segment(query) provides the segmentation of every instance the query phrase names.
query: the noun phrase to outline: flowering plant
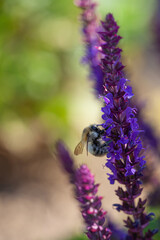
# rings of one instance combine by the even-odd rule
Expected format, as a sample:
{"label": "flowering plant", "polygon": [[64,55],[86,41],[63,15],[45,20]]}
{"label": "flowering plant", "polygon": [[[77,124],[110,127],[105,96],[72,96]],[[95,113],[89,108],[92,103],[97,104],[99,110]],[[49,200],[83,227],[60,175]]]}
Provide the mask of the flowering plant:
{"label": "flowering plant", "polygon": [[101,204],[102,197],[97,195],[98,188],[99,184],[95,184],[93,175],[85,164],[81,165],[78,169],[75,168],[73,160],[65,146],[62,142],[58,142],[57,145],[57,149],[59,156],[59,158],[63,166],[69,175],[70,177],[70,182],[74,185],[75,195],[76,199],[79,201],[82,215],[86,224],[86,233],[89,239],[93,240],[97,240],[110,239],[111,234],[111,230],[109,229],[105,223],[105,219],[106,211],[104,211],[102,207],[101,209],[102,202]]}
{"label": "flowering plant", "polygon": [[128,217],[125,221],[125,225],[128,229],[128,235],[129,239],[150,239],[155,233],[155,231],[149,231],[143,235],[143,230],[148,224],[151,219],[153,214],[147,214],[144,212],[146,200],[138,199],[138,204],[135,203],[135,199],[140,196],[142,191],[141,182],[142,173],[145,163],[144,156],[141,156],[142,144],[139,135],[140,132],[136,117],[135,118],[136,109],[132,108],[129,101],[133,95],[131,87],[126,85],[128,80],[125,78],[123,70],[124,67],[121,62],[121,49],[116,46],[121,38],[117,33],[119,28],[111,13],[106,16],[106,21],[102,22],[103,32],[99,33],[104,42],[101,46],[104,57],[101,64],[104,74],[104,81],[105,95],[104,97],[105,105],[102,109],[103,113],[102,117],[105,122],[101,125],[105,128],[107,128],[104,140],[112,139],[112,141],[109,145],[107,157],[108,159],[106,165],[112,172],[109,176],[110,183],[113,184],[115,180],[125,186],[125,191],[121,186],[116,190],[116,194],[122,202],[122,204],[114,204],[114,205],[118,211],[123,211],[132,217]]}
{"label": "flowering plant", "polygon": [[[140,136],[141,131],[136,117],[137,109],[132,107],[130,100],[133,96],[132,89],[128,84],[129,80],[125,78],[124,67],[121,61],[121,55],[122,49],[117,46],[121,38],[118,34],[119,27],[116,22],[112,14],[107,14],[105,21],[101,21],[101,27],[98,23],[95,11],[96,4],[90,0],[77,0],[75,4],[82,9],[81,19],[83,24],[83,31],[84,41],[86,45],[86,56],[82,59],[89,64],[91,78],[95,82],[94,86],[97,95],[101,95],[104,101],[104,106],[101,108],[103,113],[102,118],[104,122],[101,125],[103,132],[102,140],[107,143],[107,161],[105,166],[111,170],[111,173],[107,173],[110,184],[114,184],[116,180],[121,186],[115,191],[122,204],[112,204],[118,212],[122,211],[129,216],[124,222],[128,232],[119,235],[119,239],[134,240],[152,240],[158,230],[153,230],[143,231],[153,218],[154,214],[152,213],[147,214],[145,210],[146,200],[142,200],[140,196],[142,192],[142,181],[143,171],[146,163],[142,154],[143,148]],[[94,183],[94,178],[87,166],[83,165],[76,169],[72,159],[62,143],[59,142],[57,147],[61,161],[65,169],[70,175],[71,182],[75,187],[75,198],[79,201],[82,215],[86,224],[86,233],[89,239],[95,240],[110,239],[112,234],[116,230],[105,223],[106,213],[101,207],[101,197],[96,196],[98,185]]]}

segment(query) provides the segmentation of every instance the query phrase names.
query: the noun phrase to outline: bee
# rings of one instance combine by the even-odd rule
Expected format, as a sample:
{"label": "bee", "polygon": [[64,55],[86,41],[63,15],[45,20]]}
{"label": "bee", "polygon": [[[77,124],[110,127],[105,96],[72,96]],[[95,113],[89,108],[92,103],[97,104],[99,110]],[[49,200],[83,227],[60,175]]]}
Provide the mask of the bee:
{"label": "bee", "polygon": [[103,156],[108,153],[108,144],[112,141],[104,142],[102,139],[103,134],[104,136],[105,131],[104,129],[100,129],[99,126],[99,125],[94,124],[85,128],[83,131],[81,140],[76,147],[74,151],[74,154],[77,155],[82,154],[85,144],[87,144],[86,146],[87,152],[87,156],[89,151],[93,156]]}

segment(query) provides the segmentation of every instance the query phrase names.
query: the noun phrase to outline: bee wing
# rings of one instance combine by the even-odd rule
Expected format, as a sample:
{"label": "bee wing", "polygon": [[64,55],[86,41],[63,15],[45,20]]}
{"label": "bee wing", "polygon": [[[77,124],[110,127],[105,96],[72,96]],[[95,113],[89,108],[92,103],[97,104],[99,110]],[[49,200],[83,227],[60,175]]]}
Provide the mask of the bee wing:
{"label": "bee wing", "polygon": [[81,142],[79,142],[74,151],[74,154],[77,155],[82,154],[84,146],[84,144],[82,140]]}

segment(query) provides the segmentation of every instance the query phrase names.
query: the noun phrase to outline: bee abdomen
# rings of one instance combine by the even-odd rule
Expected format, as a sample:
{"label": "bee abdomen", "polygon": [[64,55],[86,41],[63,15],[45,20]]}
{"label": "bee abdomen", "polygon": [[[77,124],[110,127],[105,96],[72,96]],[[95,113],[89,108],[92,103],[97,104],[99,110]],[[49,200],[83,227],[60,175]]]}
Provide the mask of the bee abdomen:
{"label": "bee abdomen", "polygon": [[107,154],[108,152],[108,150],[106,144],[98,145],[97,147],[96,143],[88,143],[88,151],[95,156],[103,156]]}

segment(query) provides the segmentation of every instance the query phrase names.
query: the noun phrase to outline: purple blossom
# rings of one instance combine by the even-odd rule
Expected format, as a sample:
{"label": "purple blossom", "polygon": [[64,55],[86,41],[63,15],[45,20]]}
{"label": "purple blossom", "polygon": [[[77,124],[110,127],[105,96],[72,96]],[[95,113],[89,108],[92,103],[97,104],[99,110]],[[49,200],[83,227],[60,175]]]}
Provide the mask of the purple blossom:
{"label": "purple blossom", "polygon": [[[96,3],[91,0],[75,0],[75,4],[82,9],[81,19],[83,27],[82,33],[86,49],[86,54],[84,58],[83,57],[83,62],[88,64],[90,67],[90,78],[93,79],[95,92],[97,96],[104,95],[104,91],[103,82],[104,74],[100,66],[99,67],[100,60],[104,54],[100,54],[101,43],[102,43],[97,33],[100,29],[97,19],[96,14]],[[144,134],[143,141],[149,143],[151,147],[155,150],[159,157],[160,154],[159,146],[160,140],[156,136],[151,126],[145,122],[143,120],[140,113],[140,108],[138,108],[138,113],[137,117],[139,122],[140,127],[144,130]],[[116,85],[125,91],[125,97],[130,98],[133,96],[132,89],[130,86],[126,86],[125,84],[128,80],[122,77]],[[153,20],[154,23],[153,26],[156,32],[160,25],[157,19],[160,15],[158,11]],[[119,48],[115,48],[112,54],[120,54],[122,50]],[[121,39],[121,36],[116,36],[119,37],[111,42],[116,45],[116,41]],[[159,10],[160,6],[160,0],[157,0],[158,9]],[[107,49],[107,45],[104,44],[103,47]],[[108,61],[107,57],[104,61]],[[102,35],[106,34],[102,32]],[[116,60],[114,64],[117,64]],[[133,105],[135,101],[134,99]],[[105,120],[103,116],[103,120]],[[123,68],[123,66],[120,67]]]}
{"label": "purple blossom", "polygon": [[95,184],[93,175],[90,171],[87,165],[82,164],[79,168],[75,168],[73,160],[70,155],[64,144],[60,141],[59,141],[56,146],[58,153],[59,158],[64,168],[69,175],[71,180],[71,183],[74,184],[75,190],[75,195],[80,204],[81,212],[85,222],[87,231],[86,230],[86,234],[90,240],[105,240],[110,239],[111,233],[110,229],[109,229],[105,223],[106,215],[107,212],[103,210],[104,209],[100,206],[102,205],[101,199],[102,201],[102,197],[97,195],[98,188],[99,184]]}
{"label": "purple blossom", "polygon": [[63,142],[62,141],[58,141],[56,145],[57,153],[58,151],[58,156],[61,161],[61,163],[67,173],[69,174],[71,183],[74,183],[75,179],[75,174],[76,170],[74,166],[73,160],[70,155]]}
{"label": "purple blossom", "polygon": [[83,218],[84,218],[87,225],[88,232],[87,233],[88,238],[92,240],[110,239],[111,233],[111,231],[104,225],[106,212],[101,208],[101,201],[102,197],[97,196],[98,185],[94,183],[94,177],[91,173],[87,166],[88,165],[81,165],[81,166],[76,172],[76,192],[77,198],[81,204],[82,214]]}
{"label": "purple blossom", "polygon": [[90,71],[90,79],[93,80],[95,92],[97,96],[102,95],[104,91],[103,84],[103,72],[99,66],[100,60],[102,54],[99,52],[99,48],[101,41],[97,33],[99,29],[96,13],[96,8],[97,4],[91,0],[76,0],[75,3],[78,7],[82,8],[81,20],[83,25],[82,30],[83,38],[84,44],[85,42],[86,54],[84,58],[83,56],[82,62],[89,65]]}
{"label": "purple blossom", "polygon": [[122,202],[122,204],[114,204],[114,205],[118,211],[122,211],[131,216],[124,221],[125,225],[128,229],[128,235],[127,239],[134,240],[151,240],[156,231],[149,231],[144,234],[143,230],[148,224],[151,219],[144,211],[146,201],[139,198],[136,204],[135,199],[142,193],[142,188],[140,187],[143,167],[145,162],[141,155],[142,147],[141,141],[139,135],[140,132],[136,117],[135,118],[136,110],[130,106],[130,99],[133,95],[131,87],[125,84],[129,81],[125,78],[123,70],[125,68],[121,62],[121,49],[117,48],[118,43],[121,38],[117,33],[119,28],[112,15],[113,14],[108,14],[105,21],[102,22],[103,30],[99,34],[104,42],[101,46],[101,51],[104,56],[101,62],[101,67],[104,73],[104,84],[105,94],[104,99],[105,105],[102,109],[103,114],[102,118],[106,121],[101,125],[106,129],[107,127],[106,136],[112,140],[108,148],[109,154],[107,155],[108,159],[106,166],[110,168],[112,174],[109,174],[109,179],[112,184],[116,180],[124,186],[125,190],[123,188],[119,187],[116,193]]}

